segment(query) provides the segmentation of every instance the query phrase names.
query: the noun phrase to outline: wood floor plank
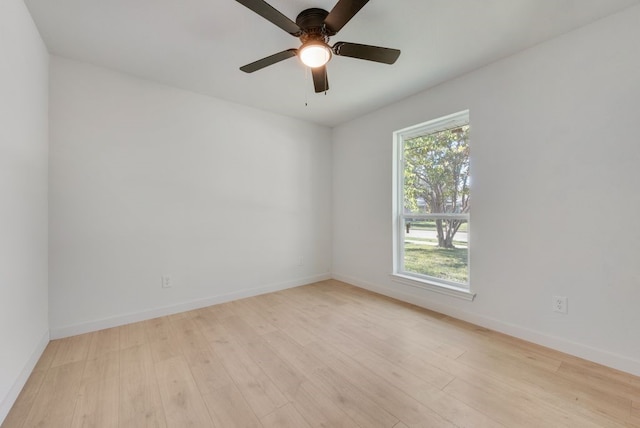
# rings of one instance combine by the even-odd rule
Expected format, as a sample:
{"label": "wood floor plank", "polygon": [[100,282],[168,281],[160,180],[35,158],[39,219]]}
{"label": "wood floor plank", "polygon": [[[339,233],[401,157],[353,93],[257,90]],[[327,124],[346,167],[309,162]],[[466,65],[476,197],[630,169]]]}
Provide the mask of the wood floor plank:
{"label": "wood floor plank", "polygon": [[141,345],[123,348],[120,352],[120,383],[119,406],[119,418],[120,426],[129,428],[146,427],[166,427],[166,421],[150,347],[146,343]]}
{"label": "wood floor plank", "polygon": [[[400,335],[394,337],[390,336],[384,340],[376,336],[348,324],[348,320],[345,320],[343,324],[338,327],[339,331],[349,338],[352,343],[358,343],[364,349],[358,353],[365,357],[376,358],[371,356],[372,352],[382,357],[393,364],[395,364],[411,352],[422,351],[421,347],[409,339]],[[440,388],[449,383],[454,378],[451,374],[433,365],[425,365],[419,368],[420,378],[429,382]],[[407,367],[405,362],[402,366],[411,370],[411,366]],[[393,374],[393,367],[389,367]]]}
{"label": "wood floor plank", "polygon": [[335,352],[331,347],[321,343],[315,343],[308,347],[323,359],[328,362],[335,371],[355,385],[371,399],[388,412],[409,426],[421,426],[448,427],[454,425],[439,415],[429,409],[405,393],[370,370],[361,367],[357,361]]}
{"label": "wood floor plank", "polygon": [[[562,353],[521,339],[516,338],[497,332],[489,330],[482,331],[482,336],[491,338],[504,344],[506,349],[516,354],[522,354],[526,355],[533,353],[546,356],[551,359],[553,359],[576,366],[584,370],[583,376],[601,379],[614,380],[617,382],[622,382],[637,388],[640,387],[640,377],[636,376],[629,376],[629,374],[585,360],[581,358]],[[595,383],[590,386],[595,386]]]}
{"label": "wood floor plank", "polygon": [[381,377],[390,381],[395,385],[402,389],[407,391],[425,388],[426,383],[438,389],[442,389],[456,377],[449,373],[439,370],[433,370],[428,373],[423,372],[420,377],[406,369],[403,365],[392,362],[370,351],[363,351],[354,357],[361,365],[376,373]]}
{"label": "wood floor plank", "polygon": [[[234,312],[230,308],[230,307],[229,304],[217,305],[202,309],[197,311],[197,315],[192,319],[198,326],[201,333],[208,342],[211,343],[221,340],[217,335],[224,334],[224,332],[220,327],[226,318],[235,316]],[[226,309],[219,310],[219,307],[225,307]]]}
{"label": "wood floor plank", "polygon": [[255,413],[259,418],[268,414],[287,403],[287,399],[272,381],[249,355],[243,351],[240,345],[234,341],[222,327],[218,326],[221,331],[215,334],[217,341],[211,345],[214,353],[219,357],[227,371]]}
{"label": "wood floor plank", "polygon": [[[551,372],[556,372],[559,368],[563,361],[557,356],[546,355],[537,349],[525,348],[517,349],[499,339],[495,340],[498,336],[491,334],[489,330],[485,329],[479,329],[471,324],[461,321],[448,319],[447,324],[451,326],[458,327],[458,326],[480,332],[474,339],[482,344],[480,349],[474,348],[472,349],[496,355],[502,355],[512,360],[521,362],[521,363]],[[489,340],[482,340],[483,335],[492,338]]]}
{"label": "wood floor plank", "polygon": [[[535,427],[544,426],[544,416],[540,413],[541,407],[537,402],[530,406],[523,400],[518,399],[503,391],[499,391],[469,383],[462,380],[456,379],[443,390],[456,399],[460,400],[477,409],[486,413],[489,413],[491,409],[504,405],[504,410],[495,416],[504,426]],[[555,426],[564,426],[557,421]]]}
{"label": "wood floor plank", "polygon": [[102,427],[107,428],[119,426],[118,412],[119,400],[119,381],[118,377],[111,377],[109,378],[97,378],[84,379],[80,388],[72,420],[71,427]]}
{"label": "wood floor plank", "polygon": [[371,323],[382,327],[391,325],[409,329],[418,325],[422,318],[417,316],[409,316],[412,314],[404,308],[399,308],[396,306],[391,306],[386,302],[376,299],[366,299],[364,294],[359,293],[353,296],[348,296],[349,302],[349,313],[353,316],[358,317]]}
{"label": "wood floor plank", "polygon": [[170,320],[166,317],[159,317],[142,322],[145,328],[145,332],[148,342],[154,341],[165,340],[169,338],[171,334]]}
{"label": "wood floor plank", "polygon": [[[487,370],[481,365],[467,365],[455,360],[446,359],[436,354],[426,354],[418,355],[408,355],[405,361],[411,361],[411,365],[418,366],[422,364],[433,364],[455,375],[457,379],[462,380],[476,386],[490,385],[494,388],[500,390],[512,387],[521,392],[527,397],[537,400],[574,416],[577,421],[585,418],[598,426],[619,426],[615,421],[608,417],[604,417],[590,408],[584,406],[583,391],[573,389],[570,383],[561,382],[558,378],[545,371],[524,369],[518,370],[506,367],[495,370]],[[594,426],[590,422],[588,426]]]}
{"label": "wood floor plank", "polygon": [[316,428],[328,427],[345,428],[358,428],[357,423],[352,419],[327,395],[323,394],[321,390],[313,383],[309,381],[305,381],[296,392],[294,397],[292,403],[296,409],[309,425]]}
{"label": "wood floor plank", "polygon": [[599,390],[609,395],[613,395],[630,400],[640,398],[640,385],[636,385],[628,381],[628,376],[620,379],[617,371],[611,369],[607,370],[601,367],[596,370],[587,368],[581,365],[569,362],[562,362],[556,373],[564,378],[568,379],[575,383],[589,386],[593,384],[597,384]]}
{"label": "wood floor plank", "polygon": [[160,393],[168,427],[202,427],[215,426],[208,412],[207,408],[195,382],[193,379],[187,363],[183,357],[179,356],[155,363],[155,370],[158,381]]}
{"label": "wood floor plank", "polygon": [[[317,422],[321,426],[351,426],[357,423],[351,418],[351,414],[361,421],[366,420],[368,426],[376,426],[378,421],[388,421],[384,426],[388,427],[392,425],[389,419],[395,424],[398,420],[385,411],[381,412],[371,409],[376,406],[369,406],[369,411],[378,416],[377,421],[372,423],[371,418],[363,417],[360,409],[352,405],[347,405],[347,399],[333,388],[324,382],[322,377],[313,377],[314,373],[327,368],[326,364],[322,361],[311,351],[303,347],[297,342],[282,332],[273,332],[263,336],[267,342],[281,358],[303,373],[312,382],[304,382],[293,398],[294,405],[299,412],[306,418],[310,425],[315,426]],[[328,400],[323,405],[314,398],[326,396]],[[342,388],[343,392],[354,393],[353,388]],[[319,408],[323,411],[314,415],[314,408]],[[317,389],[324,387],[324,393],[320,393]]]}
{"label": "wood floor plank", "polygon": [[[421,353],[416,352],[416,357],[412,364],[420,363],[424,364],[426,360],[429,361],[434,358],[428,356]],[[557,396],[555,397],[549,395],[546,397],[547,401],[557,401]],[[574,404],[568,401],[562,403],[568,408]],[[496,373],[503,371],[500,367],[496,367]],[[522,371],[524,373],[528,373],[531,371],[527,370],[531,367],[526,367],[528,368]],[[446,367],[447,364],[442,365],[436,364],[439,368]],[[468,328],[465,330],[472,331],[475,333],[476,329]],[[406,364],[412,360],[407,360],[403,362],[403,365],[408,365]],[[470,333],[465,332],[461,332],[463,336]],[[579,412],[585,414],[590,412],[584,412],[581,410]],[[550,386],[549,385],[545,385],[546,389]],[[590,413],[590,416],[593,417],[593,413]],[[418,373],[418,370],[414,370],[414,372]],[[484,329],[478,329],[484,332]],[[526,358],[529,358],[529,355],[526,355]],[[389,357],[389,354],[384,356]],[[533,379],[536,376],[532,376]],[[558,353],[556,353],[557,358]]]}
{"label": "wood floor plank", "polygon": [[230,385],[232,381],[218,356],[210,348],[209,343],[199,329],[199,325],[195,318],[184,318],[171,321],[172,329],[181,350],[187,362],[200,391],[202,395],[213,393],[219,388],[226,387]]}
{"label": "wood floor plank", "polygon": [[310,343],[318,339],[304,327],[304,323],[299,322],[292,314],[289,306],[278,303],[273,305],[261,305],[258,300],[248,300],[248,303],[253,311],[258,313],[272,325],[276,327],[278,331],[284,332],[302,345]]}
{"label": "wood floor plank", "polygon": [[313,289],[308,286],[287,290],[286,296],[286,300],[289,304],[291,308],[295,308],[303,313],[308,317],[315,318],[328,315],[332,312],[332,308],[325,304],[322,304],[316,300],[314,298],[310,293]]}
{"label": "wood floor plank", "polygon": [[304,418],[300,415],[292,404],[288,404],[278,409],[268,415],[261,418],[261,422],[264,428],[311,428]]}
{"label": "wood floor plank", "polygon": [[[77,361],[49,368],[24,424],[25,427],[49,426],[62,427],[71,426],[76,401],[81,382],[84,365],[84,361]],[[83,345],[83,341],[71,341],[86,351],[87,347]],[[77,355],[70,349],[64,355]]]}
{"label": "wood floor plank", "polygon": [[286,397],[291,400],[300,386],[306,379],[303,373],[299,370],[282,360],[260,335],[256,333],[247,325],[242,320],[235,317],[229,317],[225,322],[224,328],[243,342],[239,345],[261,369],[284,395]]}
{"label": "wood floor plank", "polygon": [[[304,323],[304,327],[319,339],[310,343],[313,343],[319,340],[329,343],[341,352],[347,355],[353,355],[365,349],[360,344],[355,342],[350,338],[337,330],[339,323],[324,316],[316,318],[307,318],[302,310],[294,307],[290,309],[293,317],[300,323]],[[303,345],[308,345],[308,342]]]}
{"label": "wood floor plank", "polygon": [[85,360],[86,361],[83,373],[83,379],[103,379],[116,378],[119,376],[120,366],[120,350],[112,350],[100,354],[96,354],[94,358]]}
{"label": "wood floor plank", "polygon": [[210,351],[202,351],[202,360],[189,366],[193,376],[199,389],[202,394],[212,393],[218,389],[226,387],[233,383],[221,360],[217,355]]}
{"label": "wood floor plank", "polygon": [[443,388],[455,379],[451,374],[442,379],[435,379],[430,383],[402,368],[402,364],[398,365],[389,362],[383,358],[370,352],[365,355],[357,355],[356,358],[363,367],[367,368],[398,388],[431,410],[459,427],[471,427],[475,428],[486,427],[497,427],[502,425],[485,414],[476,410],[464,403],[443,392]]}
{"label": "wood floor plank", "polygon": [[430,385],[424,384],[415,379],[405,382],[400,381],[402,377],[396,381],[395,367],[402,367],[406,377],[411,375],[428,382],[435,370],[437,379],[443,371],[456,378],[462,371],[463,375],[467,368],[459,364],[453,359],[447,358],[438,353],[417,348],[417,354],[407,353],[398,358],[393,359],[393,364],[385,362],[383,358],[372,353],[363,359],[358,356],[357,361],[372,370],[381,375],[390,382],[399,387],[426,406],[439,414],[444,415],[458,426],[496,426],[497,422],[492,418],[441,392],[437,385]]}
{"label": "wood floor plank", "polygon": [[202,316],[204,312],[208,318],[213,321],[218,322],[223,320],[228,317],[236,315],[230,302],[207,307],[203,312],[197,312],[197,315]]}
{"label": "wood floor plank", "polygon": [[196,320],[192,318],[175,319],[170,322],[171,333],[178,348],[189,364],[193,365],[204,362],[209,356],[209,343],[202,333]]}
{"label": "wood floor plank", "polygon": [[89,347],[92,339],[92,333],[89,333],[60,339],[57,351],[51,363],[51,367],[57,367],[66,364],[86,360],[89,351]]}
{"label": "wood floor plank", "polygon": [[500,356],[470,351],[458,359],[458,361],[500,380],[505,383],[517,383],[520,389],[566,411],[578,413],[591,419],[600,420],[601,425],[607,423],[599,417],[604,416],[620,422],[626,421],[629,415],[630,399],[611,393],[607,393],[598,388],[594,388],[586,385],[581,388],[576,388],[576,382],[567,382],[561,375],[525,365],[504,355]]}
{"label": "wood floor plank", "polygon": [[120,328],[110,328],[90,333],[91,339],[87,356],[87,360],[95,359],[103,356],[106,354],[114,352],[119,352],[120,348]]}
{"label": "wood floor plank", "polygon": [[268,319],[263,316],[257,311],[255,309],[255,305],[245,299],[241,299],[230,303],[233,310],[236,315],[240,315],[245,323],[247,323],[257,334],[264,334],[276,331],[279,329],[270,323]]}
{"label": "wood floor plank", "polygon": [[294,367],[302,373],[312,373],[315,371],[326,367],[326,363],[321,360],[311,351],[301,345],[281,331],[277,331],[264,335],[264,339],[279,357]]}
{"label": "wood floor plank", "polygon": [[386,428],[395,425],[399,420],[376,403],[366,394],[344,378],[330,368],[316,370],[310,377],[311,381],[315,383],[318,387],[325,390],[325,394],[353,420],[362,427],[379,428]]}
{"label": "wood floor plank", "polygon": [[362,428],[455,427],[489,428],[534,426],[596,428],[640,427],[640,378],[383,296],[333,280],[327,281],[50,342],[6,419],[2,428],[42,426],[159,427],[358,427]]}
{"label": "wood floor plank", "polygon": [[303,290],[315,300],[317,305],[332,308],[339,307],[347,304],[351,301],[342,293],[327,293],[323,291],[329,285],[329,281],[322,281],[317,283],[308,285],[302,287],[307,287],[309,289]]}
{"label": "wood floor plank", "polygon": [[640,427],[640,398],[639,401],[636,401],[632,402],[631,412],[628,426],[635,426]]}
{"label": "wood floor plank", "polygon": [[223,428],[258,428],[262,426],[240,392],[233,384],[231,384],[208,393],[203,396],[205,403],[216,426]]}
{"label": "wood floor plank", "polygon": [[48,370],[51,366],[54,360],[62,340],[58,339],[59,340],[53,340],[48,343],[43,353],[36,364],[34,371],[44,371]]}
{"label": "wood floor plank", "polygon": [[147,343],[147,338],[145,330],[145,322],[137,322],[135,323],[129,324],[119,327],[120,331],[120,349],[126,349],[132,347],[138,346]]}
{"label": "wood floor plank", "polygon": [[46,370],[36,370],[31,373],[15,404],[12,408],[2,424],[2,428],[14,428],[21,427],[29,413],[46,375]]}
{"label": "wood floor plank", "polygon": [[614,423],[589,410],[581,407],[582,403],[576,400],[576,395],[566,395],[581,391],[572,391],[570,387],[565,389],[557,381],[556,377],[544,370],[524,369],[520,367],[516,369],[508,367],[499,367],[494,370],[487,370],[481,365],[468,365],[453,359],[445,358],[438,354],[427,351],[419,353],[408,353],[401,362],[407,366],[414,367],[414,371],[419,371],[421,366],[435,366],[454,375],[458,379],[477,386],[492,385],[496,390],[509,389],[513,387],[522,392],[528,397],[534,398],[554,407],[575,415],[578,420],[585,417],[598,423],[602,426],[616,426]]}
{"label": "wood floor plank", "polygon": [[155,362],[161,362],[182,355],[179,344],[171,331],[171,324],[168,317],[159,317],[145,322],[145,330],[152,353]]}
{"label": "wood floor plank", "polygon": [[[281,333],[270,333],[264,337],[268,342],[284,360],[304,373],[307,378],[314,379],[314,373],[328,368],[326,364],[319,359],[314,352],[299,345]],[[434,394],[440,390],[431,387],[422,380],[398,367],[394,367],[389,363],[372,355],[370,355],[375,361],[369,366],[365,363],[366,358],[359,356],[357,359],[363,367],[367,367],[383,378],[390,379],[392,383],[396,385],[405,383],[409,385],[408,390],[415,395],[421,396],[428,387],[435,390]],[[318,387],[325,386],[325,394],[333,404],[342,410],[345,406],[345,399],[344,395],[332,393],[334,389],[320,381]],[[387,415],[393,419],[393,423],[398,422],[395,418],[383,409],[377,420],[385,420]],[[358,406],[349,406],[350,414],[356,414],[357,419],[366,419],[356,410]],[[439,387],[439,389],[454,378],[448,376],[445,383]],[[385,366],[389,373],[388,378],[380,374],[385,372]],[[339,422],[333,421],[326,426],[334,426]],[[367,426],[376,426],[371,421],[367,421]],[[315,377],[315,383],[323,377]],[[363,397],[363,401],[371,401],[367,398]],[[383,426],[391,426],[390,422]],[[353,388],[351,388],[349,393],[353,393]],[[492,426],[487,423],[482,426]],[[296,406],[304,416],[306,415]],[[415,394],[416,390],[421,392]],[[306,381],[303,386],[307,385]]]}
{"label": "wood floor plank", "polygon": [[[605,425],[594,422],[592,418],[584,417],[570,413],[551,404],[537,397],[522,392],[517,387],[491,382],[482,382],[470,383],[457,378],[444,388],[444,392],[494,418],[504,425],[508,426],[541,427],[553,420],[554,426],[561,427],[573,427],[577,426],[594,428],[605,426],[617,426],[613,421]],[[493,409],[497,409],[503,406],[500,412],[493,412]]]}
{"label": "wood floor plank", "polygon": [[281,304],[283,300],[281,296],[277,291],[273,293],[265,294],[257,296],[247,298],[248,301],[252,301],[256,302],[262,306],[268,307],[277,305]]}
{"label": "wood floor plank", "polygon": [[[390,305],[387,301],[376,299],[366,299],[365,307],[349,314],[360,318],[375,327],[375,331],[384,335],[378,337],[383,340],[397,340],[402,339],[411,341],[440,353],[448,357],[455,358],[463,354],[467,349],[448,342],[444,336],[433,336],[420,331],[420,327],[425,319],[425,313],[417,311],[417,307],[409,306]],[[363,293],[357,293],[355,299],[363,300]],[[399,326],[400,327],[404,337],[397,338]],[[376,304],[367,304],[368,302]]]}

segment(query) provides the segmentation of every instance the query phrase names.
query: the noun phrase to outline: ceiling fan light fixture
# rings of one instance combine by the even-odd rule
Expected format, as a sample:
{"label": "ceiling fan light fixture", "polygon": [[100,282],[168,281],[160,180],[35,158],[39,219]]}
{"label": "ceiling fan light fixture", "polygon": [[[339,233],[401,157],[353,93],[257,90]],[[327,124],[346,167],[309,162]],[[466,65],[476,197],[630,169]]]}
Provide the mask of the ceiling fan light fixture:
{"label": "ceiling fan light fixture", "polygon": [[301,41],[298,49],[290,48],[240,67],[241,72],[251,73],[293,57],[297,56],[304,66],[311,68],[311,75],[316,93],[326,93],[329,88],[326,64],[331,60],[333,55],[389,64],[394,64],[400,54],[400,50],[340,41],[329,46],[329,40],[367,4],[369,0],[338,0],[330,12],[320,8],[308,8],[299,13],[294,22],[288,18],[264,0],[236,0],[236,1]]}
{"label": "ceiling fan light fixture", "polygon": [[331,49],[327,44],[320,41],[315,40],[305,43],[299,50],[299,57],[303,64],[311,68],[315,68],[323,66],[331,59],[332,55]]}

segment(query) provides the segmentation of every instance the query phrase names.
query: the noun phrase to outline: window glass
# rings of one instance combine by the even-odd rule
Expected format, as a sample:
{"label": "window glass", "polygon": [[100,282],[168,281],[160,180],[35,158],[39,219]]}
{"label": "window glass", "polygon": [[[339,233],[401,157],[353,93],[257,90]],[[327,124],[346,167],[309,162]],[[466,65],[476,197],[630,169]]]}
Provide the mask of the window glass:
{"label": "window glass", "polygon": [[395,210],[397,214],[395,235],[397,240],[394,272],[465,288],[469,288],[469,220],[471,196],[470,187],[471,181],[469,157],[469,112],[462,112],[410,128],[396,133],[397,155],[397,198]]}

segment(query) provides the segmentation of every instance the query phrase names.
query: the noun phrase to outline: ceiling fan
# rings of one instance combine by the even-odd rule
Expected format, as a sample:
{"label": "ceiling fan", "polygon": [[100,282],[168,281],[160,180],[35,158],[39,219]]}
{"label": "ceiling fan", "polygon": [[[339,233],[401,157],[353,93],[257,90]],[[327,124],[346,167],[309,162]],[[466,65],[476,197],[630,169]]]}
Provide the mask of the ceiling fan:
{"label": "ceiling fan", "polygon": [[393,65],[400,55],[400,50],[346,42],[338,42],[329,47],[329,38],[337,33],[370,0],[339,0],[330,12],[317,8],[306,9],[299,14],[294,22],[263,0],[235,0],[295,37],[299,38],[302,44],[298,49],[288,49],[243,66],[239,69],[247,73],[251,73],[297,55],[304,65],[310,67],[316,93],[325,92],[329,89],[326,65],[333,55],[349,57]]}

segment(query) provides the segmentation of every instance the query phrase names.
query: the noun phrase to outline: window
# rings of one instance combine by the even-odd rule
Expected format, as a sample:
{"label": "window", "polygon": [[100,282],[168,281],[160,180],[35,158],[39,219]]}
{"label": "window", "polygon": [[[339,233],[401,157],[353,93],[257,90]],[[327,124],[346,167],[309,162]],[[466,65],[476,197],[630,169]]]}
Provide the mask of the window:
{"label": "window", "polygon": [[395,140],[394,251],[394,276],[402,282],[425,287],[436,291],[472,299],[473,295],[469,291],[469,236],[470,188],[469,149],[469,112],[464,111],[399,131],[394,133]]}

